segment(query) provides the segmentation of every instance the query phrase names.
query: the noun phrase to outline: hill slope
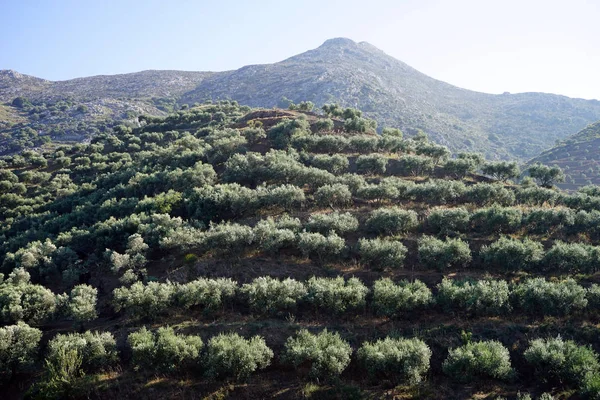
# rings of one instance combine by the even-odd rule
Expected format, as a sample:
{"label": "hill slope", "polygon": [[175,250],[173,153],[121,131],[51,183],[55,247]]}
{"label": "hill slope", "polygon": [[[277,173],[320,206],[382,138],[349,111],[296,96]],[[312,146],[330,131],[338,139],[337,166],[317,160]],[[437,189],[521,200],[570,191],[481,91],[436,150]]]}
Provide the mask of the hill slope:
{"label": "hill slope", "polygon": [[262,107],[281,106],[283,96],[296,102],[310,100],[319,106],[329,102],[359,108],[383,125],[400,127],[410,133],[420,129],[429,133],[434,140],[455,150],[481,151],[494,158],[528,159],[600,118],[600,102],[539,93],[491,95],[462,89],[429,77],[367,43],[338,38],[326,41],[322,46],[274,64],[247,66],[234,71],[214,72],[146,71],[130,74],[81,78],[58,82],[52,82],[19,74],[13,71],[0,71],[0,101],[9,102],[17,96],[24,96],[36,102],[54,102],[65,99],[90,102],[91,107],[104,98],[117,103],[115,117],[122,117],[129,105],[137,112],[159,115],[177,101],[190,104],[208,99],[232,99],[251,106]]}
{"label": "hill slope", "polygon": [[567,177],[566,182],[559,186],[569,189],[574,189],[581,186],[591,184],[600,184],[600,121],[589,125],[577,133],[569,137],[552,148],[544,152],[530,161],[530,163],[539,162],[549,165],[556,165],[560,167],[564,170]]}

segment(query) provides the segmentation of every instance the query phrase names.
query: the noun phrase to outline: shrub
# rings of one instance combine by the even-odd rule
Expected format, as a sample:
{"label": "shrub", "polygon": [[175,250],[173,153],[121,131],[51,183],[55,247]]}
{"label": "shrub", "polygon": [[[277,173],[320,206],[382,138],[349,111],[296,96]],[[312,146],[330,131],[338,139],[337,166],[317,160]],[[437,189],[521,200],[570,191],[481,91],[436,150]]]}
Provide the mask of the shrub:
{"label": "shrub", "polygon": [[140,282],[136,282],[130,287],[122,287],[114,289],[113,294],[113,305],[116,312],[123,310],[137,318],[144,318],[153,319],[159,314],[167,310],[173,304],[174,285],[167,283],[150,282],[146,285]]}
{"label": "shrub", "polygon": [[588,374],[597,374],[600,370],[600,364],[598,361],[598,355],[589,346],[580,346],[570,340],[563,340],[559,335],[557,338],[539,339],[532,340],[529,347],[523,354],[526,361],[533,367],[536,377],[544,381],[553,382],[557,380],[564,383],[579,386],[583,384]]}
{"label": "shrub", "polygon": [[296,337],[289,337],[286,342],[283,356],[283,360],[297,367],[306,363],[311,363],[310,375],[314,378],[327,378],[339,376],[349,364],[351,359],[352,349],[349,344],[340,337],[338,333],[328,332],[326,329],[316,335],[311,333],[305,329],[297,333]]}
{"label": "shrub", "polygon": [[432,352],[427,344],[417,338],[409,339],[400,338],[394,339],[390,337],[373,342],[365,342],[357,352],[358,359],[372,377],[381,376],[393,377],[398,374],[401,381],[411,384],[419,384],[424,378],[429,369],[431,356]]}
{"label": "shrub", "polygon": [[354,135],[349,138],[349,150],[354,152],[361,153],[372,153],[377,151],[379,140],[379,136],[369,135]]}
{"label": "shrub", "polygon": [[511,366],[509,351],[499,341],[482,341],[470,343],[450,350],[448,356],[442,366],[444,373],[448,375],[453,379],[459,382],[470,382],[478,378],[488,378],[506,380],[510,378],[514,372]]}
{"label": "shrub", "polygon": [[307,120],[302,118],[298,118],[293,120],[285,119],[268,130],[267,135],[268,140],[270,140],[276,148],[283,149],[288,147],[291,142],[293,137],[310,135],[310,126]]}
{"label": "shrub", "polygon": [[204,233],[201,242],[202,248],[206,251],[212,251],[220,255],[231,257],[239,257],[254,241],[254,233],[251,227],[234,223],[227,222],[222,224],[215,224],[211,223],[209,230]]}
{"label": "shrub", "polygon": [[422,236],[418,242],[418,247],[419,261],[423,266],[434,267],[440,270],[451,268],[466,267],[472,260],[469,244],[459,239],[448,238],[444,241],[430,236]]}
{"label": "shrub", "polygon": [[524,215],[523,222],[530,232],[543,233],[547,232],[553,229],[559,229],[572,226],[575,222],[575,214],[572,210],[564,208],[540,208],[536,209],[531,209]]}
{"label": "shrub", "polygon": [[258,193],[262,207],[281,207],[288,211],[296,208],[300,208],[305,202],[305,195],[304,190],[299,187],[292,185],[284,185],[274,186],[259,189]]}
{"label": "shrub", "polygon": [[584,309],[587,305],[586,290],[570,278],[557,282],[549,282],[542,278],[532,278],[515,286],[512,291],[513,302],[517,308],[534,315],[566,315],[579,310]]}
{"label": "shrub", "polygon": [[469,225],[469,212],[464,208],[436,208],[431,211],[427,217],[427,227],[434,233],[445,236],[455,234],[466,231]]}
{"label": "shrub", "polygon": [[372,211],[366,222],[367,228],[371,231],[380,234],[396,234],[410,231],[416,228],[418,224],[417,213],[412,210],[406,210],[396,207],[392,207],[390,208],[382,208]]}
{"label": "shrub", "polygon": [[308,280],[307,285],[307,301],[315,306],[332,312],[340,313],[364,307],[366,303],[366,296],[370,290],[357,278],[352,277],[346,281],[341,276],[336,278],[327,278],[313,277]]}
{"label": "shrub", "polygon": [[349,165],[348,158],[342,155],[337,154],[333,155],[317,155],[313,156],[310,162],[312,166],[317,168],[322,169],[334,174],[340,174],[344,172],[348,169]]}
{"label": "shrub", "polygon": [[357,191],[357,196],[365,200],[374,200],[376,201],[391,200],[395,199],[399,197],[399,190],[394,186],[383,182],[379,184],[369,184],[362,187]]}
{"label": "shrub", "polygon": [[322,233],[324,234],[332,231],[338,234],[342,235],[346,233],[352,232],[357,230],[359,225],[358,220],[351,213],[342,213],[334,212],[327,214],[312,214],[309,218],[306,227],[309,231]]}
{"label": "shrub", "polygon": [[600,248],[580,243],[567,243],[560,241],[556,241],[550,250],[546,254],[543,260],[544,265],[550,269],[568,272],[596,272],[599,260]]}
{"label": "shrub", "polygon": [[516,200],[518,204],[530,205],[531,206],[540,206],[545,204],[553,206],[557,203],[560,197],[559,192],[549,189],[533,186],[535,187],[517,188],[515,193],[516,195]]}
{"label": "shrub", "polygon": [[352,194],[347,185],[338,183],[331,185],[326,185],[322,186],[315,192],[314,197],[315,201],[319,206],[332,208],[348,206],[348,205],[352,204]]}
{"label": "shrub", "polygon": [[69,310],[70,315],[77,321],[82,322],[91,321],[97,317],[96,309],[97,295],[97,289],[94,288],[88,285],[83,284],[74,287],[72,290],[70,295]]}
{"label": "shrub", "polygon": [[437,303],[447,310],[453,309],[479,315],[498,315],[510,311],[510,291],[507,282],[502,280],[481,280],[474,282],[467,280],[451,280],[444,278],[438,286]]}
{"label": "shrub", "polygon": [[325,131],[329,131],[333,130],[334,126],[334,121],[329,118],[324,118],[317,120],[314,124],[314,129],[318,132]]}
{"label": "shrub", "polygon": [[328,259],[336,258],[345,248],[345,240],[332,231],[326,236],[319,233],[313,233],[303,232],[298,235],[298,247],[302,253],[306,256],[316,260],[321,263]]}
{"label": "shrub", "polygon": [[211,378],[225,378],[229,377],[239,380],[247,379],[252,373],[258,369],[263,369],[270,365],[273,354],[272,350],[267,346],[263,338],[259,336],[255,336],[250,339],[246,339],[235,333],[220,334],[211,338],[207,345],[207,350],[205,358],[206,371],[206,375]]}
{"label": "shrub", "polygon": [[501,207],[496,205],[491,207],[476,210],[471,216],[471,223],[476,230],[488,233],[508,233],[513,232],[520,228],[522,223],[522,212],[520,209],[511,207]]}
{"label": "shrub", "polygon": [[149,331],[144,327],[137,331],[129,334],[127,341],[132,350],[133,356],[132,362],[136,369],[144,369],[169,373],[197,366],[199,362],[200,353],[203,343],[200,336],[175,334],[173,328],[167,326],[159,328],[155,334]]}
{"label": "shrub", "polygon": [[359,156],[356,160],[356,167],[358,171],[367,174],[381,175],[385,173],[387,164],[388,162],[388,158],[382,155],[377,153],[372,154]]}
{"label": "shrub", "polygon": [[463,178],[468,174],[473,172],[477,169],[477,165],[471,160],[467,159],[462,159],[459,158],[455,159],[450,159],[445,162],[444,167],[443,165],[445,174],[453,177],[458,179]]}
{"label": "shrub", "polygon": [[418,280],[411,282],[403,280],[396,284],[389,278],[382,278],[374,282],[373,289],[373,298],[372,302],[374,310],[378,314],[388,316],[396,316],[402,313],[424,308],[430,305],[433,300],[431,290],[422,282]]}
{"label": "shrub", "polygon": [[20,372],[34,363],[37,355],[39,343],[41,339],[42,333],[39,329],[33,328],[22,322],[19,322],[15,325],[0,327],[0,381],[11,379],[14,374]]}
{"label": "shrub", "polygon": [[52,370],[59,370],[67,363],[66,359],[74,356],[82,361],[80,365],[81,370],[72,372],[75,374],[82,372],[89,373],[104,370],[115,365],[119,360],[116,346],[116,342],[113,336],[110,332],[93,332],[87,331],[83,333],[57,334],[48,344],[48,351],[46,359],[46,366]]}
{"label": "shrub", "polygon": [[594,310],[596,310],[600,308],[600,285],[596,284],[592,284],[589,288],[587,288],[586,298],[588,301],[588,305],[589,309]]}
{"label": "shrub", "polygon": [[297,303],[303,299],[307,293],[307,289],[303,283],[290,278],[284,280],[280,280],[269,277],[260,277],[255,279],[251,283],[242,285],[241,291],[247,298],[251,309],[256,312],[263,313],[277,313],[286,310],[292,310],[296,308]]}
{"label": "shrub", "polygon": [[[176,284],[172,286],[172,294],[170,294],[174,301],[174,304],[185,309],[193,307],[200,306],[207,310],[215,310],[222,306],[224,302],[233,298],[237,290],[237,283],[229,278],[218,278],[214,279],[206,278],[200,278],[190,282],[181,284]],[[170,296],[167,292],[166,296]],[[165,301],[169,302],[165,297]]]}
{"label": "shrub", "polygon": [[552,187],[553,184],[563,182],[565,181],[565,175],[560,167],[556,166],[551,167],[537,163],[528,168],[529,175],[537,181],[541,186],[546,187]]}
{"label": "shrub", "polygon": [[544,248],[542,244],[526,238],[522,240],[514,239],[507,237],[501,237],[500,239],[486,246],[482,247],[480,254],[483,262],[496,268],[517,271],[534,269],[542,259],[544,255]]}
{"label": "shrub", "polygon": [[411,154],[402,156],[398,160],[398,165],[403,174],[408,175],[417,176],[428,175],[432,173],[434,169],[434,160],[430,157],[415,155],[409,155]]}
{"label": "shrub", "polygon": [[514,205],[515,201],[515,196],[514,192],[498,184],[478,183],[471,186],[466,190],[465,195],[466,201],[482,206],[497,204],[504,206]]}
{"label": "shrub", "polygon": [[402,268],[407,252],[406,247],[399,241],[380,239],[369,239],[361,238],[359,241],[358,251],[362,265],[367,265],[374,266],[378,268]]}
{"label": "shrub", "polygon": [[40,323],[53,317],[59,309],[62,300],[62,296],[56,296],[48,289],[40,285],[36,285],[29,282],[30,276],[23,268],[17,268],[11,273],[6,281],[0,283],[0,317],[4,323],[8,323],[20,321],[24,321],[31,324]]}
{"label": "shrub", "polygon": [[276,228],[277,224],[274,222],[270,222],[263,220],[258,223],[254,228],[255,240],[260,249],[272,255],[276,255],[284,248],[292,247],[296,242],[296,232],[293,230]]}
{"label": "shrub", "polygon": [[521,172],[516,162],[499,161],[497,162],[489,162],[483,165],[481,169],[484,174],[489,175],[497,179],[502,181],[506,181],[510,179],[520,177]]}
{"label": "shrub", "polygon": [[430,204],[445,204],[454,202],[461,198],[465,192],[466,188],[462,181],[441,180],[433,180],[425,183],[412,186],[408,192],[409,196],[416,201],[429,203]]}

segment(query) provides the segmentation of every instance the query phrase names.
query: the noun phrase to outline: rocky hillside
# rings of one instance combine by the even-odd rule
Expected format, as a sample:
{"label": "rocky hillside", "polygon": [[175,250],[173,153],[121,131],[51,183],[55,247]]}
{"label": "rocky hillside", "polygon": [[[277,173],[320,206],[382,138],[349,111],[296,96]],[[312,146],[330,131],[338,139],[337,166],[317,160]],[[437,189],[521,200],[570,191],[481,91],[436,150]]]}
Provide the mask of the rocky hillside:
{"label": "rocky hillside", "polygon": [[566,177],[566,181],[561,186],[566,189],[575,189],[584,185],[595,184],[600,184],[600,121],[589,125],[579,132],[560,142],[554,147],[532,160],[531,163],[538,162],[549,165],[556,165],[564,170]]}
{"label": "rocky hillside", "polygon": [[[219,99],[231,99],[255,107],[269,107],[285,104],[282,99],[286,98],[296,102],[308,99],[318,106],[332,102],[362,109],[368,117],[376,119],[380,125],[397,126],[410,133],[423,129],[436,141],[454,150],[480,151],[493,158],[528,159],[600,118],[600,101],[573,99],[562,96],[538,93],[492,95],[465,90],[431,78],[365,42],[356,43],[348,39],[339,38],[326,41],[322,46],[274,64],[247,66],[234,71],[216,72],[145,71],[131,74],[82,78],[59,82],[51,82],[10,71],[0,72],[0,101],[10,102],[19,95],[37,102],[53,102],[64,99],[96,102],[102,99],[111,99],[139,109],[145,113],[158,115],[173,108],[176,102],[180,105]],[[121,112],[114,116],[123,117]]]}

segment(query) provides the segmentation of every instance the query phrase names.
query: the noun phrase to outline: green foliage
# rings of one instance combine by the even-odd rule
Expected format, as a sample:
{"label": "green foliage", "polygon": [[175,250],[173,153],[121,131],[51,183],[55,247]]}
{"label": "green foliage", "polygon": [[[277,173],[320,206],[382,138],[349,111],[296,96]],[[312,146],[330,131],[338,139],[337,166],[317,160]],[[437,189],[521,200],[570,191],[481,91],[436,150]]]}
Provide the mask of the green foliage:
{"label": "green foliage", "polygon": [[351,213],[344,213],[332,212],[334,213],[322,214],[312,214],[309,218],[306,224],[306,227],[309,231],[322,233],[324,234],[332,231],[340,235],[356,231],[359,225],[358,220]]}
{"label": "green foliage", "polygon": [[380,175],[385,173],[387,164],[388,162],[388,158],[384,156],[377,153],[372,154],[359,156],[356,160],[356,167],[359,172],[367,174]]}
{"label": "green foliage", "polygon": [[562,281],[552,282],[548,281],[544,278],[533,278],[514,286],[512,293],[514,307],[533,315],[567,315],[583,309],[587,306],[588,302],[586,298],[586,290],[578,284],[571,277]]}
{"label": "green foliage", "polygon": [[498,180],[505,181],[519,177],[521,173],[520,169],[517,163],[513,161],[499,161],[497,162],[491,162],[485,163],[481,169],[484,174],[489,175]]}
{"label": "green foliage", "polygon": [[452,280],[444,278],[441,283],[437,285],[438,289],[436,300],[444,309],[462,311],[478,315],[499,315],[507,312],[511,310],[510,299],[510,291],[507,282],[502,280],[493,280],[487,279],[474,282],[469,280]]}
{"label": "green foliage", "polygon": [[565,175],[561,168],[557,166],[550,167],[539,163],[537,163],[529,167],[528,171],[529,175],[537,181],[541,186],[546,187],[552,187],[556,183],[565,182]]}
{"label": "green foliage", "polygon": [[494,204],[505,206],[513,205],[515,202],[515,194],[510,190],[498,184],[478,183],[471,186],[466,190],[465,197],[466,201],[482,206]]}
{"label": "green foliage", "polygon": [[424,266],[429,267],[434,267],[440,270],[451,268],[465,267],[472,261],[471,252],[468,243],[458,239],[446,238],[445,241],[429,236],[422,236],[418,242],[418,255],[420,263]]}
{"label": "green foliage", "polygon": [[348,205],[352,204],[352,194],[347,185],[338,183],[331,185],[323,185],[315,192],[314,197],[316,203],[323,207],[327,206],[332,208],[348,206]]}
{"label": "green foliage", "polygon": [[19,322],[15,325],[0,327],[0,382],[3,380],[9,380],[14,374],[22,371],[33,364],[37,356],[38,348],[42,333],[39,329],[33,328],[23,322]]}
{"label": "green foliage", "polygon": [[469,174],[475,172],[478,166],[473,160],[469,159],[455,158],[457,159],[450,159],[446,161],[443,167],[446,174],[454,178],[463,178]]}
{"label": "green foliage", "polygon": [[454,380],[458,382],[471,382],[477,379],[490,379],[508,380],[514,373],[511,365],[509,351],[499,341],[482,341],[470,343],[464,345],[450,350],[448,356],[442,365],[444,373],[448,375]]}
{"label": "green foliage", "polygon": [[354,310],[364,307],[366,303],[366,297],[369,290],[358,278],[352,277],[346,281],[340,276],[335,278],[329,278],[313,277],[308,280],[306,285],[307,289],[307,293],[306,300],[317,308],[336,313],[343,313],[347,311]]}
{"label": "green foliage", "polygon": [[429,369],[431,356],[432,352],[425,342],[416,338],[408,339],[401,338],[397,339],[387,337],[372,343],[366,341],[357,352],[357,356],[360,362],[372,377],[381,376],[393,377],[399,374],[400,381],[412,384],[419,384],[424,378]]}
{"label": "green foliage", "polygon": [[263,338],[259,336],[255,336],[249,339],[245,339],[236,333],[230,333],[228,334],[220,334],[211,338],[206,347],[207,350],[204,362],[206,368],[205,373],[209,378],[232,378],[238,380],[245,380],[254,372],[259,369],[263,369],[270,365],[273,354],[272,350],[267,346]]}
{"label": "green foliage", "polygon": [[455,202],[462,197],[466,190],[464,183],[460,181],[438,180],[431,180],[426,183],[415,185],[409,188],[408,195],[416,201],[432,204],[443,204]]}
{"label": "green foliage", "polygon": [[416,228],[418,224],[417,215],[415,211],[411,210],[405,210],[398,207],[393,207],[389,208],[380,208],[371,212],[366,222],[366,225],[369,230],[378,234],[396,234],[408,232]]}
{"label": "green foliage", "polygon": [[170,373],[181,371],[198,366],[200,361],[200,351],[204,344],[199,336],[176,334],[172,328],[167,326],[159,328],[155,334],[143,327],[137,331],[129,334],[127,341],[131,348],[133,357],[132,362],[136,370],[158,371],[165,373]]}
{"label": "green foliage", "polygon": [[327,236],[317,233],[302,232],[298,236],[298,247],[303,254],[321,263],[327,260],[336,258],[345,248],[345,240],[332,231]]}
{"label": "green foliage", "polygon": [[170,302],[169,295],[176,306],[186,309],[194,307],[201,307],[206,310],[211,311],[216,310],[229,300],[235,296],[237,289],[237,283],[229,278],[218,278],[214,279],[204,278],[200,278],[186,283],[173,285],[167,282],[163,284],[165,293],[160,293],[163,298],[164,305],[168,305]]}
{"label": "green foliage", "polygon": [[375,120],[359,117],[361,116],[354,116],[345,120],[344,125],[344,130],[348,132],[373,133],[377,130],[377,123]]}
{"label": "green foliage", "polygon": [[122,287],[114,289],[113,294],[113,306],[116,312],[124,311],[137,318],[141,318],[154,319],[161,313],[165,312],[173,303],[174,285],[168,283],[150,282],[146,285],[140,282],[136,282],[130,287]]}
{"label": "green foliage", "polygon": [[554,206],[558,202],[561,197],[560,193],[555,190],[551,189],[544,188],[536,186],[531,187],[517,188],[515,192],[516,198],[517,203],[532,206],[538,206],[547,205]]}
{"label": "green foliage", "polygon": [[521,227],[523,214],[520,209],[512,207],[502,207],[495,205],[491,207],[478,209],[471,215],[471,225],[478,231],[488,233],[510,233],[515,231]]}
{"label": "green foliage", "polygon": [[404,155],[398,159],[398,164],[400,169],[405,175],[420,176],[427,176],[433,172],[434,168],[434,161],[431,157],[416,155],[412,155],[408,154]]}
{"label": "green foliage", "polygon": [[389,240],[374,238],[376,239],[370,239],[360,238],[358,245],[358,251],[361,263],[373,267],[380,269],[385,268],[402,268],[408,250],[406,248],[400,241]]}
{"label": "green foliage", "polygon": [[271,128],[267,133],[267,137],[273,144],[276,148],[283,149],[289,146],[293,137],[306,135],[310,135],[310,126],[307,120],[302,118],[298,118],[293,120],[285,119]]}
{"label": "green foliage", "polygon": [[533,270],[538,266],[544,255],[544,248],[542,244],[527,238],[520,240],[502,236],[500,239],[488,245],[483,246],[480,252],[480,256],[484,263],[493,267],[512,271]]}
{"label": "green foliage", "polygon": [[[112,334],[108,332],[95,332],[87,331],[83,333],[57,334],[48,344],[48,349],[46,359],[46,366],[49,372],[70,370],[69,374],[71,378],[84,373],[90,373],[108,369],[114,366],[118,361],[118,354],[115,340]],[[80,364],[79,368],[65,368],[74,358],[80,360]]]}
{"label": "green foliage", "polygon": [[316,335],[311,333],[305,329],[301,329],[295,337],[289,337],[286,342],[282,359],[296,367],[308,363],[310,364],[310,375],[314,378],[330,378],[338,376],[344,371],[349,364],[351,359],[352,349],[348,343],[341,338],[339,334],[330,332],[326,329]]}
{"label": "green foliage", "polygon": [[600,248],[580,243],[567,243],[560,241],[556,241],[544,257],[543,262],[547,269],[569,272],[596,272],[600,258]]}
{"label": "green foliage", "polygon": [[529,347],[523,354],[526,361],[530,364],[534,371],[537,379],[548,382],[554,382],[557,380],[577,387],[582,385],[590,374],[598,374],[600,371],[600,366],[597,353],[587,346],[579,346],[574,341],[568,340],[564,340],[559,336],[554,338],[532,340]]}
{"label": "green foliage", "polygon": [[338,175],[348,170],[349,164],[348,158],[344,156],[339,154],[333,155],[315,155],[311,158],[310,163],[312,166],[321,169],[323,169],[329,172]]}
{"label": "green foliage", "polygon": [[374,282],[372,304],[373,308],[377,314],[388,316],[397,316],[410,311],[422,309],[432,304],[433,300],[431,290],[422,282],[418,280],[411,282],[403,280],[396,284],[389,278],[382,278]]}
{"label": "green foliage", "polygon": [[456,208],[435,208],[430,211],[427,217],[427,228],[433,232],[442,236],[454,235],[467,230],[469,223],[470,214],[465,208],[460,207]]}
{"label": "green foliage", "polygon": [[332,131],[334,127],[334,121],[329,118],[322,118],[318,120],[313,124],[314,129],[318,132],[327,131]]}
{"label": "green foliage", "polygon": [[306,296],[307,292],[306,286],[302,283],[290,278],[280,280],[269,277],[261,277],[254,279],[251,283],[242,285],[241,292],[247,297],[250,308],[255,312],[267,314],[272,313],[278,313],[283,311],[294,310],[299,302]]}
{"label": "green foliage", "polygon": [[97,289],[83,283],[82,285],[78,285],[73,288],[70,295],[69,306],[69,313],[76,321],[81,322],[91,321],[97,317],[96,309],[97,295]]}

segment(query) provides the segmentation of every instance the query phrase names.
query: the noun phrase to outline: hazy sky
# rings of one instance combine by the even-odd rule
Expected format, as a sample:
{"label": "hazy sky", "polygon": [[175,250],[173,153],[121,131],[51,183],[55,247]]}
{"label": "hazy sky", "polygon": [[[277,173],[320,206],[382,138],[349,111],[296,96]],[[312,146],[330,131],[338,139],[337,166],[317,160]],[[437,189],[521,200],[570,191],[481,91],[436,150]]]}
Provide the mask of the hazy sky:
{"label": "hazy sky", "polygon": [[10,69],[52,80],[60,80],[83,76],[132,72],[148,69],[211,70],[235,69],[248,64],[275,62],[315,47],[331,37],[348,37],[356,41],[366,41],[432,77],[469,89],[494,93],[536,91],[556,93],[576,97],[600,99],[600,0],[368,0],[316,0],[289,1],[273,0],[198,0],[194,1],[120,0],[85,1],[63,0],[0,0],[0,69]]}

